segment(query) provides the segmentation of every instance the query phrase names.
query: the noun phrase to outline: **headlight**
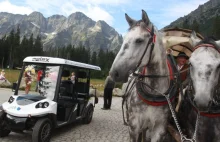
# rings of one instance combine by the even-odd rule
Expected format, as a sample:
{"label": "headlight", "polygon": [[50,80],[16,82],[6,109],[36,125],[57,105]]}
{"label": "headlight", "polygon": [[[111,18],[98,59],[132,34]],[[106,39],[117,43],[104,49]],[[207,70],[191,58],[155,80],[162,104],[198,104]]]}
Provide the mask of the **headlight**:
{"label": "headlight", "polygon": [[10,104],[14,101],[14,98],[11,96],[8,101]]}
{"label": "headlight", "polygon": [[46,101],[43,105],[43,108],[47,108],[49,105],[48,101],[47,103]]}
{"label": "headlight", "polygon": [[34,107],[37,108],[46,108],[50,105],[49,104],[48,102],[42,102],[44,103],[41,102],[39,103]]}

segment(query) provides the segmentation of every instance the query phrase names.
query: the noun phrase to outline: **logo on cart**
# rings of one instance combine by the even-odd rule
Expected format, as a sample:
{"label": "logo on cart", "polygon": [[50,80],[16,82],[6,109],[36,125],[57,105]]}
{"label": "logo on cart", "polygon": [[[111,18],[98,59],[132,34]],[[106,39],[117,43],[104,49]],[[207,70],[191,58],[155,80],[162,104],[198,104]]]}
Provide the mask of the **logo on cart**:
{"label": "logo on cart", "polygon": [[32,61],[38,61],[45,62],[49,62],[49,58],[45,58],[42,57],[38,58],[33,58]]}
{"label": "logo on cart", "polygon": [[17,111],[21,110],[21,108],[19,107],[17,107]]}

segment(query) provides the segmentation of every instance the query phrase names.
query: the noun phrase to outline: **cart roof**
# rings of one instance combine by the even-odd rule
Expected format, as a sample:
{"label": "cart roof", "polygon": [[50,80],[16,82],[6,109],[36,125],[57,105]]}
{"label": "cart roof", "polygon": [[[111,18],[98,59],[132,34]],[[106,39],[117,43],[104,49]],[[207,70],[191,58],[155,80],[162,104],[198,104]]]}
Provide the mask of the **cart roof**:
{"label": "cart roof", "polygon": [[[176,56],[180,53],[178,52],[183,52],[188,56],[190,57],[194,47],[192,46],[192,42],[190,36],[192,32],[192,30],[187,29],[175,28],[172,28],[168,29],[163,29],[164,36],[163,41],[164,44],[166,49],[170,48],[174,51],[171,53],[175,56]],[[197,38],[201,39],[202,41],[203,37],[203,36],[198,33],[196,33]]]}
{"label": "cart roof", "polygon": [[82,68],[90,69],[95,70],[101,70],[101,68],[97,66],[92,65],[78,62],[64,59],[60,58],[49,57],[41,56],[28,56],[30,57],[26,57],[23,61],[23,62],[28,63],[36,63],[51,64],[57,64],[68,65],[77,67]]}

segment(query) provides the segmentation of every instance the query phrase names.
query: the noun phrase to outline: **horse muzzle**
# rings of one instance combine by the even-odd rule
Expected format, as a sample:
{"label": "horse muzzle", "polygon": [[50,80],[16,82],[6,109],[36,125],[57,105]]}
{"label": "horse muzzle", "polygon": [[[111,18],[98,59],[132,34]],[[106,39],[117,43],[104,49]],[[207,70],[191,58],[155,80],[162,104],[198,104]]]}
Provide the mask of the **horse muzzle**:
{"label": "horse muzzle", "polygon": [[194,103],[199,110],[202,111],[207,111],[209,109],[209,105],[211,100],[210,100],[206,98],[201,97],[198,97],[194,98]]}

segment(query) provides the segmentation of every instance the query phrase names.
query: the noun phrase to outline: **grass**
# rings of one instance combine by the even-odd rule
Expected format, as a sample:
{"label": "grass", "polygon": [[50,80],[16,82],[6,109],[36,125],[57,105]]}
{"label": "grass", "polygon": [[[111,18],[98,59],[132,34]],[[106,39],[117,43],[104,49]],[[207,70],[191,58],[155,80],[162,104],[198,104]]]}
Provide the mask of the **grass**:
{"label": "grass", "polygon": [[[11,83],[17,82],[18,78],[19,78],[20,72],[22,70],[14,70],[8,69],[4,69],[5,71],[5,76],[7,80]],[[103,79],[91,79],[90,81],[90,85],[92,85],[100,91],[103,91],[104,89],[104,84],[105,80]],[[33,82],[31,86],[31,90],[35,90],[36,82]],[[0,71],[2,70],[1,68]]]}
{"label": "grass", "polygon": [[[20,74],[20,70],[14,70],[8,69],[4,69],[5,71],[5,76],[8,81],[12,83],[17,81]],[[2,70],[1,68],[0,71]]]}
{"label": "grass", "polygon": [[91,79],[90,81],[90,85],[91,85],[96,88],[100,91],[103,91],[104,90],[104,86],[105,80],[99,79]]}

